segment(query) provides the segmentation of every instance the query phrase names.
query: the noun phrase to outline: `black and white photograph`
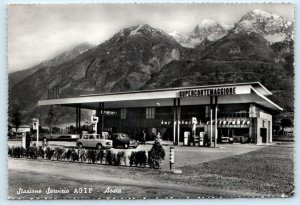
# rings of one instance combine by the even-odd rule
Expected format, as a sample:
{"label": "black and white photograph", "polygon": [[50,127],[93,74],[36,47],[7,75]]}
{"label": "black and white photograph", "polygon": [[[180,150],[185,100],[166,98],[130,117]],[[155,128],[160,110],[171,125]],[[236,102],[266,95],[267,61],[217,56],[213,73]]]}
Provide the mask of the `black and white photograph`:
{"label": "black and white photograph", "polygon": [[7,122],[7,196],[9,200],[48,199],[180,199],[245,198],[292,198],[295,194],[295,115],[294,111],[295,75],[294,66],[295,16],[294,5],[290,3],[250,3],[246,4],[206,3],[141,3],[86,4],[7,4],[8,111]]}

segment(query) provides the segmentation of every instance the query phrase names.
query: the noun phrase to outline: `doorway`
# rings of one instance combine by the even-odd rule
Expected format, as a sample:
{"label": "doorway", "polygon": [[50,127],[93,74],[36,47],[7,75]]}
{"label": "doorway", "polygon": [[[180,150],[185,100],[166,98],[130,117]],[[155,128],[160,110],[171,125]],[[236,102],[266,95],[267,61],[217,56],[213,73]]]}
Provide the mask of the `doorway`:
{"label": "doorway", "polygon": [[262,143],[267,143],[267,128],[260,128],[260,135],[262,139]]}

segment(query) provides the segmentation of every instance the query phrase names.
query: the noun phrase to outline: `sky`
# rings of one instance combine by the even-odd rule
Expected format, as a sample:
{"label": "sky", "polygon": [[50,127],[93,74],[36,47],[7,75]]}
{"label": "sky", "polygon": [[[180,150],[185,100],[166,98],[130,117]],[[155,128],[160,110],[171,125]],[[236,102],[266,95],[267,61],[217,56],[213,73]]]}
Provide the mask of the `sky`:
{"label": "sky", "polygon": [[271,4],[266,4],[87,4],[33,5],[8,5],[8,71],[13,72],[25,69],[38,64],[43,61],[51,58],[83,42],[88,42],[97,45],[109,39],[114,34],[123,28],[134,25],[146,23],[153,27],[161,29],[167,32],[177,31],[183,33],[188,33],[198,24],[205,19],[214,19],[221,23],[231,25],[237,22],[244,15],[248,12],[254,9],[259,9],[282,16],[289,21],[294,21],[294,10],[292,4]]}

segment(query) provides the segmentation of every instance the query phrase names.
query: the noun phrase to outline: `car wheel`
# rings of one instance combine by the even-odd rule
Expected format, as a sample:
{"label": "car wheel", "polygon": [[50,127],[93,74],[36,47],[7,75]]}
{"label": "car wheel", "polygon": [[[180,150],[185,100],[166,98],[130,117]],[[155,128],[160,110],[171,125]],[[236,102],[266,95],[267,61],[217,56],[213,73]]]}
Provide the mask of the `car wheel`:
{"label": "car wheel", "polygon": [[124,148],[127,149],[128,148],[128,144],[124,144]]}
{"label": "car wheel", "polygon": [[96,150],[101,150],[102,149],[102,145],[101,144],[97,144],[96,148],[98,149]]}
{"label": "car wheel", "polygon": [[82,143],[79,143],[78,146],[79,149],[82,149],[83,147]]}

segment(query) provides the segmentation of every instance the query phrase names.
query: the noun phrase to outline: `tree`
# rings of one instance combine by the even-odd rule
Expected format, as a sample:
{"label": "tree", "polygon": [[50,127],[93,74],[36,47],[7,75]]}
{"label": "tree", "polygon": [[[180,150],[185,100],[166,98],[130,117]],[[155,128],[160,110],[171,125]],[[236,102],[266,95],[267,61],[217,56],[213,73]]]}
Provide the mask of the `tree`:
{"label": "tree", "polygon": [[61,133],[61,129],[58,127],[54,127],[56,126],[52,127],[52,133],[57,134]]}
{"label": "tree", "polygon": [[93,126],[89,125],[84,125],[81,127],[81,131],[87,131],[88,133],[92,133],[93,129],[92,131]]}
{"label": "tree", "polygon": [[76,132],[76,128],[72,125],[67,129],[69,130],[68,134],[75,134]]}
{"label": "tree", "polygon": [[282,120],[281,118],[281,123],[280,123],[282,127],[282,131],[284,131],[284,128],[287,127],[292,127],[293,126],[293,122],[288,118],[283,118]]}
{"label": "tree", "polygon": [[55,124],[56,124],[58,120],[55,112],[54,111],[54,107],[52,104],[49,109],[48,116],[49,117],[45,120],[45,124],[49,126],[50,130],[50,135],[52,135],[52,129]]}
{"label": "tree", "polygon": [[160,167],[160,162],[165,159],[165,151],[160,142],[156,140],[153,145],[151,149],[148,153],[148,160],[150,167],[156,168],[156,169]]}
{"label": "tree", "polygon": [[12,110],[12,122],[16,130],[16,134],[18,130],[18,129],[21,124],[21,115],[19,107],[15,105]]}
{"label": "tree", "polygon": [[276,133],[280,131],[280,123],[276,122],[273,122],[273,131]]}

